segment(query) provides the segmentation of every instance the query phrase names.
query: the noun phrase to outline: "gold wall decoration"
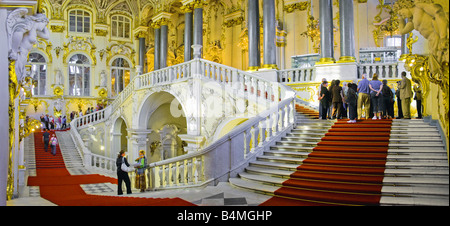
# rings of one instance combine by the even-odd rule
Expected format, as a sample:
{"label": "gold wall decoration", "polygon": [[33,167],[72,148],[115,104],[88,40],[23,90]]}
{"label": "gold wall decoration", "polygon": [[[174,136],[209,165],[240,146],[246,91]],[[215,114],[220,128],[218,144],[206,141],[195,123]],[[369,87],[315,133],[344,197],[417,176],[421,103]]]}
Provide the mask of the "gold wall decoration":
{"label": "gold wall decoration", "polygon": [[308,37],[310,38],[313,44],[313,49],[315,53],[318,53],[320,48],[320,35],[319,20],[315,19],[311,12],[311,6],[310,2],[308,2],[307,17],[307,30],[299,35],[302,35],[300,36]]}
{"label": "gold wall decoration", "polygon": [[11,200],[14,192],[14,176],[13,171],[14,167],[13,162],[13,151],[15,148],[15,116],[16,112],[15,103],[15,99],[17,98],[19,91],[19,86],[15,69],[15,61],[10,59],[9,66],[9,106],[8,110],[9,114],[9,145],[8,150],[9,154],[8,158],[7,193],[7,200]]}
{"label": "gold wall decoration", "polygon": [[65,26],[61,25],[51,25],[50,28],[51,31],[57,33],[61,33],[65,31]]}
{"label": "gold wall decoration", "polygon": [[124,56],[130,60],[131,60],[131,67],[134,68],[135,66],[135,54],[136,54],[135,50],[131,47],[127,45],[122,42],[117,42],[119,43],[115,43],[107,47],[106,51],[107,55],[107,59],[106,60],[107,64],[109,63],[114,56],[120,55]]}
{"label": "gold wall decoration", "polygon": [[291,13],[297,10],[303,11],[307,9],[310,4],[308,3],[310,2],[304,1],[306,2],[292,3],[294,4],[285,5],[284,7],[284,11],[288,13]]}
{"label": "gold wall decoration", "polygon": [[99,29],[95,29],[95,34],[98,36],[106,36],[108,32],[106,31],[108,30]]}
{"label": "gold wall decoration", "polygon": [[246,27],[241,33],[239,37],[239,44],[238,42],[237,46],[240,47],[243,52],[247,52],[248,50],[248,30]]}
{"label": "gold wall decoration", "polygon": [[211,42],[210,45],[208,45],[207,49],[206,49],[204,58],[207,60],[222,64],[222,56],[223,50],[220,45],[220,41],[218,39],[217,41]]}
{"label": "gold wall decoration", "polygon": [[64,53],[63,57],[63,61],[66,62],[66,60],[69,54],[73,51],[80,51],[85,53],[91,57],[92,61],[92,65],[96,65],[97,64],[97,60],[95,54],[96,48],[93,42],[92,43],[92,38],[88,37],[77,37],[71,36],[69,37],[69,41],[66,45],[66,43],[63,44]]}
{"label": "gold wall decoration", "polygon": [[[384,4],[384,0],[378,0],[379,4],[377,5],[378,13],[374,18],[374,24],[373,22],[374,27],[373,32],[372,30],[374,41],[376,46],[380,48],[381,44],[379,41],[380,37],[385,37],[383,36],[388,35],[392,36],[398,32],[398,29],[399,25],[397,15],[392,6],[388,4]],[[387,12],[390,16],[382,20],[381,16],[383,12]]]}
{"label": "gold wall decoration", "polygon": [[52,63],[53,60],[51,51],[53,46],[51,42],[44,39],[38,37],[36,44],[32,47],[35,49],[39,50],[44,53],[45,53],[48,59],[48,63]]}

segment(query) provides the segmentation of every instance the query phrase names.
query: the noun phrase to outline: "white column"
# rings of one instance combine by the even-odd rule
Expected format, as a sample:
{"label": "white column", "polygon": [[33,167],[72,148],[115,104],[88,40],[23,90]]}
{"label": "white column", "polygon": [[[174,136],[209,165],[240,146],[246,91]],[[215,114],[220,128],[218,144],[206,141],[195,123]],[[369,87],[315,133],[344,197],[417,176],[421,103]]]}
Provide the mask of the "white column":
{"label": "white column", "polygon": [[[8,128],[9,116],[8,110],[9,106],[9,91],[8,93],[9,76],[4,76],[9,74],[8,67],[9,62],[8,59],[8,51],[0,51],[0,74],[5,75],[0,77],[0,96],[4,97],[6,98],[0,98],[0,122],[2,122],[3,127],[0,127],[0,147],[9,147],[9,126]],[[7,148],[4,148],[0,153],[0,206],[6,206],[6,195],[7,179],[8,165],[9,153]],[[0,24],[0,31],[2,34],[6,34],[6,21],[8,10],[5,8],[0,8],[0,21],[3,21]],[[3,49],[8,49],[7,35],[0,35],[0,47]]]}

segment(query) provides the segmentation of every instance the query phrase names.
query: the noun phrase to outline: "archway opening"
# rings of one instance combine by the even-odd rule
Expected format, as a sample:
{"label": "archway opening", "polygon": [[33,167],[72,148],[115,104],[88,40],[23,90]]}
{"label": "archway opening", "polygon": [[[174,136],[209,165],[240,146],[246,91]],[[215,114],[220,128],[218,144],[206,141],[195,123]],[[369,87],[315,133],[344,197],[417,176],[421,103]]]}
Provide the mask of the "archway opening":
{"label": "archway opening", "polygon": [[151,94],[144,102],[141,109],[139,117],[139,126],[143,129],[152,131],[148,136],[148,151],[147,156],[150,162],[155,162],[185,154],[184,149],[185,144],[178,136],[178,134],[187,134],[187,123],[185,111],[176,97],[170,93],[162,91]]}

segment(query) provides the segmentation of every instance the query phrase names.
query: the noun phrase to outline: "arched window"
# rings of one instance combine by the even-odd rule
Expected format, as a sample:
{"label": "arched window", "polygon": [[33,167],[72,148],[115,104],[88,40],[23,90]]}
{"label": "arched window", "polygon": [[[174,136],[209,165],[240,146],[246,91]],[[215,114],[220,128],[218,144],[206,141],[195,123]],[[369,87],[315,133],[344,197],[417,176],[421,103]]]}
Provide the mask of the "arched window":
{"label": "arched window", "polygon": [[33,78],[38,83],[33,87],[32,91],[32,95],[46,95],[46,85],[47,65],[44,56],[38,53],[30,53],[29,55],[29,59],[31,63],[32,67],[31,70]]}
{"label": "arched window", "polygon": [[129,64],[128,61],[122,58],[117,58],[112,62],[111,67],[111,94],[112,96],[116,96],[118,94],[129,84],[130,80],[130,75],[131,69]]}
{"label": "arched window", "polygon": [[130,38],[131,28],[131,24],[130,19],[124,16],[118,15],[114,15],[116,16],[112,16],[111,21],[111,35],[112,37],[123,38]]}
{"label": "arched window", "polygon": [[77,9],[69,12],[69,31],[71,32],[90,33],[90,14],[86,11]]}
{"label": "arched window", "polygon": [[69,95],[76,96],[90,96],[90,63],[89,58],[82,54],[75,54],[70,58],[68,66],[69,68]]}

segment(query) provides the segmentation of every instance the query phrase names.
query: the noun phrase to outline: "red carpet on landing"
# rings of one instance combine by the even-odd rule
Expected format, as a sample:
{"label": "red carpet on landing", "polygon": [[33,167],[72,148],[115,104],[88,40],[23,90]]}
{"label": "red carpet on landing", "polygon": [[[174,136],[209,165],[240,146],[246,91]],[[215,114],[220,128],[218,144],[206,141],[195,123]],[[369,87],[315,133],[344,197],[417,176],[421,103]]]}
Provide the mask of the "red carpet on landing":
{"label": "red carpet on landing", "polygon": [[65,166],[64,161],[58,144],[57,149],[56,156],[51,155],[50,148],[45,153],[42,137],[43,132],[34,132],[35,140],[36,172],[37,176],[33,177],[28,177],[28,186],[40,186],[40,196],[45,199],[59,206],[193,206],[195,205],[179,198],[144,198],[116,196],[90,195],[85,193],[79,184],[110,183],[117,184],[117,179],[96,174],[86,175],[70,175]]}
{"label": "red carpet on landing", "polygon": [[[265,206],[319,206],[328,205],[332,206],[341,205],[379,205],[388,147],[392,120],[361,120],[351,125],[345,120],[338,120],[325,135],[296,171],[290,175],[290,179],[283,182],[282,187],[275,191],[275,196],[260,205]],[[297,107],[297,111],[304,112],[301,108]],[[313,112],[307,111],[309,115],[314,116]]]}

